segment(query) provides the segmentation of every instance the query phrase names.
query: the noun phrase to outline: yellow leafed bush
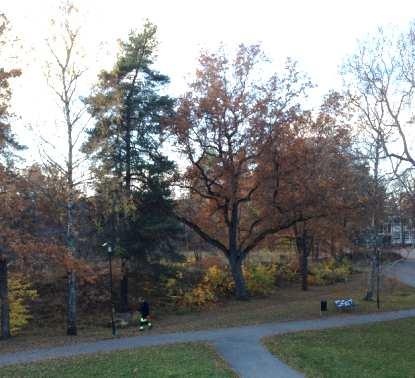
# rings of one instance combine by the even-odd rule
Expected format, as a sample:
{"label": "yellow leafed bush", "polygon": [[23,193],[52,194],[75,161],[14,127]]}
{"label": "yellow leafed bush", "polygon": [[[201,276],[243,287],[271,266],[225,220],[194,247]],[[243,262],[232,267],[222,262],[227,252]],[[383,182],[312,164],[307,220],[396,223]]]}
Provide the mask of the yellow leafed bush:
{"label": "yellow leafed bush", "polygon": [[36,290],[32,288],[31,284],[24,282],[21,278],[13,277],[8,281],[9,289],[10,319],[11,332],[15,333],[27,325],[31,317],[27,303],[28,300],[33,300],[37,298],[38,294]]}
{"label": "yellow leafed bush", "polygon": [[196,287],[185,293],[182,300],[182,304],[187,307],[201,307],[216,301],[221,297],[229,296],[233,292],[234,284],[228,269],[214,265],[207,269],[200,283]]}
{"label": "yellow leafed bush", "polygon": [[[197,277],[193,275],[193,280],[185,279],[182,273],[178,272],[175,277],[169,278],[165,281],[165,288],[170,298],[174,299],[175,303],[180,307],[191,308],[199,308],[224,298],[232,296],[234,289],[234,282],[229,267],[222,264],[214,264],[206,267],[205,271],[199,269],[201,275]],[[269,296],[281,282],[297,282],[300,277],[298,261],[294,260],[287,263],[267,263],[249,264],[243,268],[243,272],[247,288],[249,292],[252,296]],[[310,269],[310,273],[308,277],[308,281],[310,285],[326,285],[341,281],[346,281],[352,272],[351,265],[348,261],[338,262],[334,259],[330,259],[314,265]]]}
{"label": "yellow leafed bush", "polygon": [[244,269],[244,274],[246,281],[247,286],[249,291],[251,295],[256,295],[265,296],[271,294],[275,286],[275,281],[277,270],[277,266],[274,264],[256,264]]}
{"label": "yellow leafed bush", "polygon": [[207,287],[203,287],[202,285],[199,285],[193,289],[189,292],[185,293],[183,299],[183,304],[187,307],[193,308],[196,307],[201,307],[213,302],[217,299],[214,293]]}
{"label": "yellow leafed bush", "polygon": [[298,280],[299,276],[299,272],[300,268],[297,260],[291,260],[290,262],[283,264],[285,263],[277,263],[276,266],[276,270],[277,278],[278,278],[283,281],[290,282],[294,282]]}
{"label": "yellow leafed bush", "polygon": [[349,277],[352,273],[352,268],[351,263],[345,260],[338,262],[334,259],[330,259],[318,264],[313,266],[310,270],[310,275],[308,278],[308,282],[312,285],[323,285],[332,284],[338,282],[345,282]]}
{"label": "yellow leafed bush", "polygon": [[[234,282],[228,267],[214,265],[207,269],[200,283],[195,287],[183,295],[181,304],[187,307],[201,307],[216,301],[220,298],[229,297],[234,292]],[[244,269],[244,275],[249,292],[253,295],[258,295],[262,296],[271,294],[275,286],[275,279],[278,267],[274,264],[257,264]]]}
{"label": "yellow leafed bush", "polygon": [[203,286],[207,287],[210,291],[214,292],[216,296],[228,296],[233,292],[234,288],[234,283],[230,273],[229,269],[215,265],[208,269],[203,278],[202,282]]}

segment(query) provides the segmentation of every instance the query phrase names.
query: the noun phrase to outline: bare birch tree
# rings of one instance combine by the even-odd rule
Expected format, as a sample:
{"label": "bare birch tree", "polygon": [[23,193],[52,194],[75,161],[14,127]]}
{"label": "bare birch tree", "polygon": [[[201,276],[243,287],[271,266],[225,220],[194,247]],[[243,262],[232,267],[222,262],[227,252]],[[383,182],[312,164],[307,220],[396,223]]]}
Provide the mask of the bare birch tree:
{"label": "bare birch tree", "polygon": [[[414,193],[415,152],[411,145],[411,141],[413,137],[414,116],[415,70],[415,22],[413,22],[405,32],[399,33],[394,30],[386,30],[379,28],[377,34],[360,43],[355,53],[349,57],[343,67],[345,80],[348,86],[349,96],[357,111],[358,123],[363,128],[366,140],[371,147],[371,152],[368,157],[372,164],[374,183],[373,203],[370,210],[372,221],[371,228],[375,243],[371,260],[371,271],[369,275],[366,299],[373,299],[375,280],[379,282],[379,249],[378,230],[381,225],[382,201],[382,193],[381,186],[385,178],[381,171],[389,171],[387,175],[390,181],[394,181],[412,197]],[[382,159],[387,159],[390,164],[382,163]]]}
{"label": "bare birch tree", "polygon": [[[78,147],[85,125],[84,119],[85,109],[80,98],[80,80],[86,69],[80,63],[81,52],[80,45],[80,27],[77,23],[78,10],[71,1],[61,2],[59,19],[52,21],[52,28],[57,31],[47,41],[47,45],[50,55],[47,65],[47,83],[56,96],[62,115],[62,123],[66,136],[66,156],[64,160],[64,164],[60,164],[56,158],[45,151],[44,154],[48,162],[62,173],[66,179],[66,213],[65,240],[70,256],[75,258],[76,250],[76,233],[74,221],[74,209],[77,183],[75,172],[79,167],[82,160],[77,157]],[[77,335],[77,303],[76,275],[74,269],[68,269],[67,320],[67,335]]]}
{"label": "bare birch tree", "polygon": [[415,102],[415,20],[405,32],[399,33],[389,30],[379,29],[375,36],[360,43],[358,49],[347,61],[344,67],[351,97],[359,111],[360,118],[370,129],[375,137],[379,139],[385,154],[390,162],[394,179],[400,181],[401,185],[410,193],[414,193],[415,151],[412,147],[413,131],[415,120],[414,106]]}

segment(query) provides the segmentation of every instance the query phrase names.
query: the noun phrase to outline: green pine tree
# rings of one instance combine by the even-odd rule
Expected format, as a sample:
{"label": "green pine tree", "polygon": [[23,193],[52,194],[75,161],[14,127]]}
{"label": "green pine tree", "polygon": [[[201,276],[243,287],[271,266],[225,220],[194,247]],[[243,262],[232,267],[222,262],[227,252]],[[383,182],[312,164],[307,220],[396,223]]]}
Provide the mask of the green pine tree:
{"label": "green pine tree", "polygon": [[121,42],[119,55],[112,71],[102,71],[94,91],[85,101],[95,121],[94,127],[88,131],[89,137],[83,148],[92,159],[97,180],[97,197],[101,196],[100,205],[103,210],[102,230],[104,236],[112,241],[117,252],[121,255],[123,276],[121,284],[120,311],[128,311],[128,259],[133,258],[142,261],[150,261],[161,256],[174,255],[174,242],[179,226],[172,215],[173,203],[171,198],[170,183],[174,175],[175,165],[160,153],[162,137],[161,119],[171,114],[173,110],[174,100],[160,93],[169,82],[169,78],[153,68],[157,46],[156,26],[147,21],[142,32],[131,32],[126,42]]}

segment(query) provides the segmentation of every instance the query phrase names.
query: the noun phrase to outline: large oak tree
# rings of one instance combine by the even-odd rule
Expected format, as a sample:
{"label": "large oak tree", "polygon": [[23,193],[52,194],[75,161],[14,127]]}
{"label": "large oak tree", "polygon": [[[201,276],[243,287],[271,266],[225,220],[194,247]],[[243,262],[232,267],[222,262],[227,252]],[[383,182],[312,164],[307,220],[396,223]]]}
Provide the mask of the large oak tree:
{"label": "large oak tree", "polygon": [[179,151],[187,158],[188,166],[181,176],[179,185],[191,199],[182,202],[177,214],[178,218],[206,241],[224,253],[229,262],[235,284],[237,298],[244,298],[248,296],[242,272],[242,263],[249,253],[270,236],[309,220],[328,216],[343,206],[352,182],[349,178],[355,173],[351,151],[351,139],[346,124],[336,124],[336,113],[341,114],[338,95],[333,94],[328,97],[317,115],[302,110],[300,104],[310,83],[296,71],[295,64],[288,60],[284,73],[271,75],[265,81],[263,68],[264,58],[259,47],[241,45],[232,62],[221,52],[214,54],[202,54],[195,81],[191,84],[189,92],[181,98],[176,116],[170,123]]}
{"label": "large oak tree", "polygon": [[309,83],[297,71],[293,62],[289,61],[282,75],[273,75],[262,81],[261,66],[265,59],[259,47],[241,45],[234,59],[230,61],[222,52],[212,54],[204,53],[200,58],[200,65],[189,91],[180,100],[175,118],[170,122],[177,146],[189,164],[182,176],[179,185],[192,200],[181,202],[193,206],[178,210],[177,217],[206,241],[224,253],[229,262],[236,287],[236,296],[242,299],[248,296],[242,272],[242,264],[247,255],[268,236],[290,227],[303,218],[302,214],[293,212],[293,208],[281,205],[281,199],[287,192],[288,188],[282,181],[292,168],[286,158],[292,136],[291,125],[303,115],[299,104]]}

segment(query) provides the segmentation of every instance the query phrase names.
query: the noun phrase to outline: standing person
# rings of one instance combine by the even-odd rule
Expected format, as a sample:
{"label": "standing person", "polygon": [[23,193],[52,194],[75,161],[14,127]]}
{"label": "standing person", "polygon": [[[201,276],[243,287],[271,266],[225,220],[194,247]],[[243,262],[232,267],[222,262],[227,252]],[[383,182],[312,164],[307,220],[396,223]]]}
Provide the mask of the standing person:
{"label": "standing person", "polygon": [[140,299],[140,306],[139,310],[140,314],[140,326],[138,330],[143,331],[146,324],[150,330],[152,326],[150,319],[150,308],[149,304],[145,299],[141,298]]}

